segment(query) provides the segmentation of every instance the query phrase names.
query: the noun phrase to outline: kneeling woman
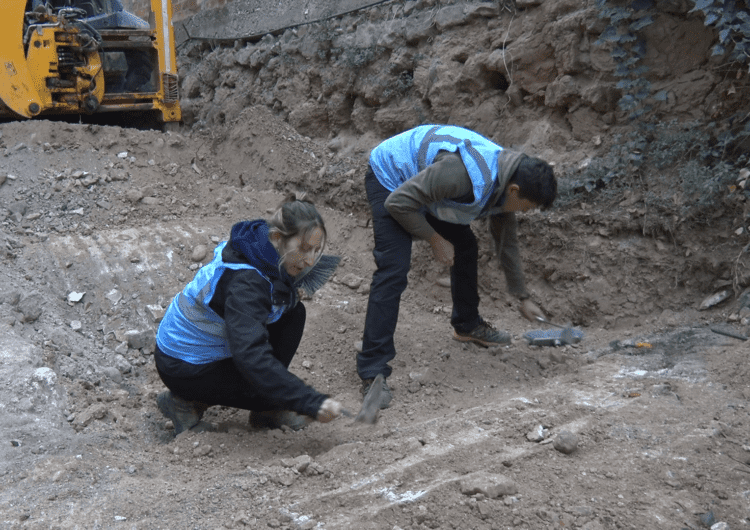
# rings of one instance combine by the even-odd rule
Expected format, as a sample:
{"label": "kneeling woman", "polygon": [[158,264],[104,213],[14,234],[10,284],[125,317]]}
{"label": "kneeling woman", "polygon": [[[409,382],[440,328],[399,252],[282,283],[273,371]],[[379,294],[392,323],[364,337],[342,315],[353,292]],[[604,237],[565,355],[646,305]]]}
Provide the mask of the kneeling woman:
{"label": "kneeling woman", "polygon": [[323,422],[329,422],[341,413],[341,405],[310,387],[288,370],[302,337],[306,317],[305,306],[299,300],[294,279],[318,261],[326,242],[326,231],[323,220],[311,202],[289,196],[269,220],[242,221],[232,226],[230,240],[215,248],[213,261],[200,269],[193,280],[172,301],[158,330],[155,360],[159,375],[169,390],[158,395],[157,404],[164,415],[173,421],[176,434],[188,429],[204,430],[212,426],[199,420],[209,406],[220,405],[249,410],[251,426],[277,428],[286,425],[296,430],[305,426],[305,416]]}

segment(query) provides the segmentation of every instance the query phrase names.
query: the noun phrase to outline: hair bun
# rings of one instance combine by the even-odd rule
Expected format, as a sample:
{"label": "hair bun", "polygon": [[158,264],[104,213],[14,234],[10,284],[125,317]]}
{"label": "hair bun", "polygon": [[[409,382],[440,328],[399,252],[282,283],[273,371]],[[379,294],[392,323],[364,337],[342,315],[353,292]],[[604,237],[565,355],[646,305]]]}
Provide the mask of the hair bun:
{"label": "hair bun", "polygon": [[287,193],[279,206],[280,207],[287,203],[291,203],[299,201],[302,202],[306,202],[313,203],[308,197],[307,192],[301,191],[295,191]]}

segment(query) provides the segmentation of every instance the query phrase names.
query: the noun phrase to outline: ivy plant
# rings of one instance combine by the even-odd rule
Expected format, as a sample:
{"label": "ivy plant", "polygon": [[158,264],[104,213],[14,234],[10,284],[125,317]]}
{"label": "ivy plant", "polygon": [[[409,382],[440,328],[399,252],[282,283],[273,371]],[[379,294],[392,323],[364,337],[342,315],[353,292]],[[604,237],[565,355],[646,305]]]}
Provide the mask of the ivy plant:
{"label": "ivy plant", "polygon": [[[646,53],[646,42],[640,32],[654,22],[652,10],[655,0],[635,0],[619,5],[612,5],[610,0],[596,0],[600,18],[607,18],[609,22],[595,44],[600,45],[611,44],[611,55],[616,63],[614,75],[622,79],[615,85],[623,92],[618,104],[621,110],[629,112],[630,118],[635,119],[652,110],[646,99],[651,95],[651,84],[644,76],[649,68],[641,62]],[[662,91],[653,97],[657,100],[666,100],[666,93]]]}
{"label": "ivy plant", "polygon": [[748,69],[750,73],[750,16],[746,3],[741,0],[692,0],[695,5],[689,12],[702,12],[705,16],[705,25],[715,27],[718,31],[718,43],[713,46],[713,55],[722,55],[729,53],[728,58],[729,62],[737,62],[748,65]]}

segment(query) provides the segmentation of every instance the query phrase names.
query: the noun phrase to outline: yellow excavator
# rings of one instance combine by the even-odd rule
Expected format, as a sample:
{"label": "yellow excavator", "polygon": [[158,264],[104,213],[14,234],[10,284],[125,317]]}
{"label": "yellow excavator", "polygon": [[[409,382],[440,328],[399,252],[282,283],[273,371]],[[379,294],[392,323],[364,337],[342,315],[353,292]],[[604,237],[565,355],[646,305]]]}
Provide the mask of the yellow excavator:
{"label": "yellow excavator", "polygon": [[4,0],[0,21],[0,118],[20,119],[59,115],[95,115],[101,113],[144,112],[162,123],[179,122],[181,118],[171,0],[151,0],[151,13],[147,22],[124,10],[120,0]]}

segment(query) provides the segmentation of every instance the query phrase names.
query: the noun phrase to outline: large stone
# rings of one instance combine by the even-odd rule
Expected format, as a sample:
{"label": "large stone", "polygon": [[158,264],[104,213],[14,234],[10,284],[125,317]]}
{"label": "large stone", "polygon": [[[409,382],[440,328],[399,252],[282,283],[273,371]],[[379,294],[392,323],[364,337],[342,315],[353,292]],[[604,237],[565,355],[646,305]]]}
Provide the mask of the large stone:
{"label": "large stone", "polygon": [[420,111],[422,110],[418,102],[411,100],[405,100],[394,106],[382,108],[376,111],[373,118],[378,130],[382,136],[386,137],[398,133],[416,126],[422,123]]}
{"label": "large stone", "polygon": [[328,130],[327,124],[328,116],[327,108],[325,104],[310,100],[308,100],[298,107],[293,109],[289,114],[289,123],[302,134],[314,136],[320,135],[322,130]]}
{"label": "large stone", "polygon": [[422,12],[410,18],[410,23],[406,25],[404,38],[405,37],[407,44],[415,44],[420,41],[427,39],[434,34],[432,14],[428,12]]}
{"label": "large stone", "polygon": [[206,245],[201,244],[196,246],[193,250],[191,254],[191,261],[196,262],[201,262],[206,257],[208,253],[208,249]]}
{"label": "large stone", "polygon": [[621,91],[614,86],[614,84],[595,81],[594,83],[586,87],[581,90],[581,95],[585,103],[598,113],[605,113],[615,111],[617,107],[617,103],[621,97]]}
{"label": "large stone", "polygon": [[557,77],[557,71],[553,48],[536,34],[525,35],[511,43],[506,49],[508,56],[512,58],[513,81],[527,92],[533,94],[543,89]]}
{"label": "large stone", "polygon": [[704,100],[711,92],[716,82],[716,78],[713,73],[703,70],[695,70],[664,82],[656,82],[652,84],[652,91],[656,93],[664,90],[667,94],[667,100],[656,102],[655,107],[658,111],[676,114],[692,114],[697,117],[702,113],[702,109],[696,103]]}
{"label": "large stone", "polygon": [[489,498],[495,498],[506,495],[515,495],[518,491],[517,486],[513,480],[503,475],[481,472],[460,480],[460,490],[462,494],[469,495],[482,494]]}
{"label": "large stone", "polygon": [[32,292],[19,301],[17,309],[23,316],[23,322],[32,322],[37,320],[42,314],[42,309],[45,303],[44,299],[40,293],[36,292]]}
{"label": "large stone", "polygon": [[151,345],[155,342],[155,332],[151,329],[147,329],[145,330],[129,330],[124,333],[125,340],[127,341],[129,347],[133,349],[139,349],[147,347]]}
{"label": "large stone", "polygon": [[196,73],[190,72],[182,81],[182,93],[183,97],[190,98],[197,98],[201,95],[201,91],[202,81]]}
{"label": "large stone", "polygon": [[[690,20],[685,20],[666,14],[655,17],[654,23],[644,28],[642,33],[646,40],[646,55],[642,62],[650,67],[647,76],[652,79],[674,78],[683,75],[700,67],[705,64],[711,53],[711,48],[714,42],[713,28],[705,28],[702,18],[694,18]],[[680,42],[680,46],[675,46],[675,42]]]}
{"label": "large stone", "polygon": [[357,133],[362,134],[372,131],[373,127],[374,117],[376,109],[366,104],[363,98],[359,97],[355,100],[351,114],[351,122]]}
{"label": "large stone", "polygon": [[556,450],[565,454],[571,454],[577,449],[578,441],[578,437],[573,433],[564,429],[556,435],[553,440],[553,446]]}
{"label": "large stone", "polygon": [[571,126],[572,133],[576,140],[583,142],[590,142],[597,134],[601,134],[602,128],[604,124],[601,120],[599,114],[589,107],[583,106],[573,112],[569,113],[566,117]]}
{"label": "large stone", "polygon": [[568,108],[580,99],[580,89],[578,84],[572,76],[564,75],[548,85],[545,94],[545,105],[552,108]]}
{"label": "large stone", "polygon": [[339,129],[344,127],[350,122],[353,105],[351,98],[347,94],[340,92],[336,92],[328,98],[326,105],[328,113],[328,121],[333,129]]}

